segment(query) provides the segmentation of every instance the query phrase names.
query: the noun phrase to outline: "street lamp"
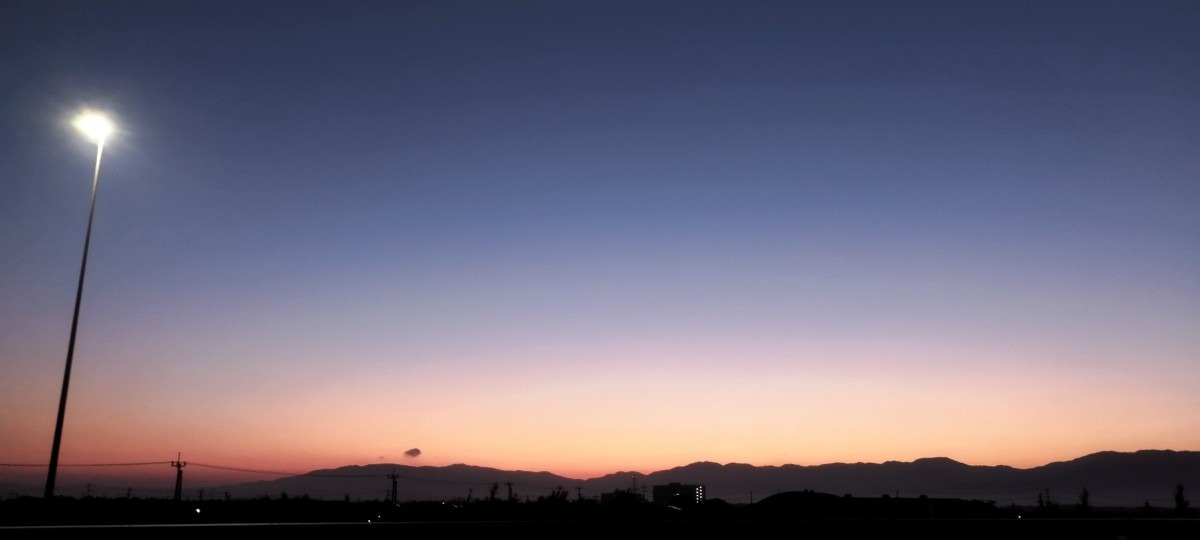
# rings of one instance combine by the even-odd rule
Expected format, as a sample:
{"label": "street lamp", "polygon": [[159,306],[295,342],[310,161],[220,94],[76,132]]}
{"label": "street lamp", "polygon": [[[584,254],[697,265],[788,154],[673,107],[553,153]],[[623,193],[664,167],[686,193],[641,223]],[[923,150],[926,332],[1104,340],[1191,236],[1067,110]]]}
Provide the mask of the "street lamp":
{"label": "street lamp", "polygon": [[53,497],[62,431],[79,314],[95,206],[99,172],[104,143],[113,130],[113,124],[102,114],[91,111],[86,111],[76,117],[73,125],[97,145],[91,200],[80,273],[78,283],[64,375],[44,497],[48,500]]}

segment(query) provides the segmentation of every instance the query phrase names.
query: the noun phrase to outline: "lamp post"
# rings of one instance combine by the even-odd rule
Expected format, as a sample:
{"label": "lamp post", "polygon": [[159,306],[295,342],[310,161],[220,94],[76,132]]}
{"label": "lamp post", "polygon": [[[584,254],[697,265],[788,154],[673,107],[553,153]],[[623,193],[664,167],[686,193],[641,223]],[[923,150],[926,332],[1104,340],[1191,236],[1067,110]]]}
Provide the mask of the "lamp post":
{"label": "lamp post", "polygon": [[75,302],[61,393],[44,497],[48,500],[53,497],[61,438],[78,322],[95,206],[101,158],[105,140],[113,130],[113,125],[104,115],[86,110],[75,119],[74,126],[97,145],[91,200],[84,246]]}

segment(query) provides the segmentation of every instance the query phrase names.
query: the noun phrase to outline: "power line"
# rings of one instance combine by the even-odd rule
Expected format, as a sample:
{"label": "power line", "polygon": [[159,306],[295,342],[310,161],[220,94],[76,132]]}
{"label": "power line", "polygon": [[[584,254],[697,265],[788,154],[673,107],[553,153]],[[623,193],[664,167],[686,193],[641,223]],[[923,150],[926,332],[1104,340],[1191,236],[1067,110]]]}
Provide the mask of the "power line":
{"label": "power line", "polygon": [[[401,479],[410,481],[430,483],[468,485],[486,485],[490,482],[480,481],[469,481],[437,480],[393,473],[359,474],[337,474],[310,472],[280,471],[237,467],[191,462],[187,465],[205,468],[255,474],[317,478],[392,478]],[[175,465],[177,461],[156,461],[152,462],[103,463],[67,464],[59,464],[60,467],[115,467],[161,465]],[[0,463],[0,467],[47,467],[47,464],[25,463]]]}
{"label": "power line", "polygon": [[[106,463],[84,464],[58,464],[59,467],[104,467],[127,466],[138,466],[153,465],[170,464],[170,461],[160,461],[158,462],[145,462],[123,463]],[[48,464],[24,464],[0,463],[0,466],[15,467],[48,467]]]}
{"label": "power line", "polygon": [[264,470],[233,467],[192,462],[189,464],[206,468],[248,473],[290,476],[313,477],[338,478],[376,478],[389,477],[389,474],[333,474],[307,473]]}
{"label": "power line", "polygon": [[241,468],[224,466],[190,462],[190,465],[206,468],[259,474],[279,475],[286,476],[302,476],[306,473],[287,472],[277,471],[261,470]]}
{"label": "power line", "polygon": [[[387,474],[329,474],[305,473],[290,471],[277,471],[224,466],[218,465],[189,462],[189,465],[205,468],[247,473],[283,476],[295,476],[341,478],[374,478],[387,477]],[[156,462],[114,463],[72,464],[59,464],[58,467],[114,467],[125,466],[166,465],[176,466],[177,461],[160,461]],[[48,467],[44,464],[20,463],[0,463],[0,467]]]}

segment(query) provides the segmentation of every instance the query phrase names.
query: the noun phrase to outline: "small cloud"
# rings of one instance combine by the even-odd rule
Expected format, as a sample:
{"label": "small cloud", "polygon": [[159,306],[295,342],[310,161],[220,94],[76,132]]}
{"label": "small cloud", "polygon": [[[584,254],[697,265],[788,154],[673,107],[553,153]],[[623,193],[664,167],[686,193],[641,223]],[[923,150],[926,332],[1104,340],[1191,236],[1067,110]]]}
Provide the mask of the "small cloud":
{"label": "small cloud", "polygon": [[404,455],[411,457],[416,457],[420,455],[421,454],[421,450],[417,448],[413,448],[406,451]]}

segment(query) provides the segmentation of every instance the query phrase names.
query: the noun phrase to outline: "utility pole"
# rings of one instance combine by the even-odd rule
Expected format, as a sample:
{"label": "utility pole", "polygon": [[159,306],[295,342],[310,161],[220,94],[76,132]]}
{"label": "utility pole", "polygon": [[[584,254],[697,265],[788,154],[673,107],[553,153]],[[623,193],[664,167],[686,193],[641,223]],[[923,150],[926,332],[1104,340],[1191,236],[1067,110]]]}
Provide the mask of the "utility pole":
{"label": "utility pole", "polygon": [[509,481],[505,483],[505,484],[507,488],[507,497],[509,501],[513,501],[513,490],[512,492],[513,482]]}
{"label": "utility pole", "polygon": [[174,500],[178,502],[182,500],[182,479],[183,475],[182,470],[187,464],[179,460],[180,453],[177,453],[177,460],[171,461],[171,466],[177,469],[176,481],[174,491]]}
{"label": "utility pole", "polygon": [[398,476],[395,472],[395,469],[393,469],[391,474],[388,475],[388,477],[391,481],[391,485],[390,500],[393,505],[398,505],[397,494],[397,480]]}

